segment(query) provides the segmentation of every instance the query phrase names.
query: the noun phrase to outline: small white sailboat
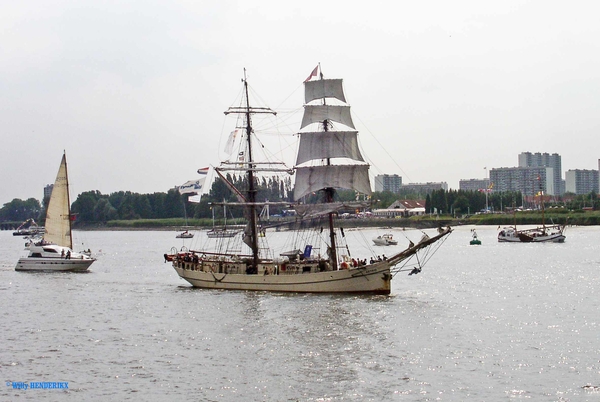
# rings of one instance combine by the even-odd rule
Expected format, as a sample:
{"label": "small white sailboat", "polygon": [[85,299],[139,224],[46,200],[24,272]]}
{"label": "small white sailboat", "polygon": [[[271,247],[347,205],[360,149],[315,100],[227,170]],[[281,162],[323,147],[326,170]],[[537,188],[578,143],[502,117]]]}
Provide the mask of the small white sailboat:
{"label": "small white sailboat", "polygon": [[72,251],[72,236],[68,174],[67,169],[66,154],[63,155],[47,209],[45,227],[45,232],[41,240],[31,243],[28,248],[29,252],[27,256],[19,259],[15,268],[18,271],[85,271],[96,260],[87,255]]}

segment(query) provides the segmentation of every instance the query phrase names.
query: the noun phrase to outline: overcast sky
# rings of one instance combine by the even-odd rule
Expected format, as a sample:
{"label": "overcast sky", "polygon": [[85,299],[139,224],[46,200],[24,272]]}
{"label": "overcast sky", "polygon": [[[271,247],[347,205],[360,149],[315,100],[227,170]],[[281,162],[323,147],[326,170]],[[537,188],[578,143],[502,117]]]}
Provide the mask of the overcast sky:
{"label": "overcast sky", "polygon": [[220,162],[225,137],[234,127],[222,114],[238,97],[245,67],[251,87],[265,104],[281,112],[278,116],[288,140],[299,125],[303,100],[302,83],[319,61],[327,78],[342,78],[363,150],[373,166],[372,174],[400,174],[404,183],[446,181],[451,188],[458,188],[459,179],[484,178],[486,168],[517,166],[519,152],[545,152],[562,154],[563,173],[569,169],[598,169],[600,124],[600,26],[595,2],[529,1],[484,2],[480,1],[238,1],[81,1],[33,0],[0,3],[0,114],[1,164],[0,205],[17,198],[42,198],[44,185],[53,183],[63,150],[67,150],[73,198],[83,191],[98,190],[105,194],[125,190],[142,193],[162,192],[197,177],[196,169]]}

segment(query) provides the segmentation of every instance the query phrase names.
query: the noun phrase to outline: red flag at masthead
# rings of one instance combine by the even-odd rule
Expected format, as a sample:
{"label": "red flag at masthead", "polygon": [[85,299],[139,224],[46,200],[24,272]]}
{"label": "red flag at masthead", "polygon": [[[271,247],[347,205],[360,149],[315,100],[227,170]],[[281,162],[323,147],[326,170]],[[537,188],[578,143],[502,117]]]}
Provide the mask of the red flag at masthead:
{"label": "red flag at masthead", "polygon": [[312,71],[310,75],[308,77],[304,82],[306,82],[308,81],[313,77],[317,75],[318,69],[319,66],[317,65]]}

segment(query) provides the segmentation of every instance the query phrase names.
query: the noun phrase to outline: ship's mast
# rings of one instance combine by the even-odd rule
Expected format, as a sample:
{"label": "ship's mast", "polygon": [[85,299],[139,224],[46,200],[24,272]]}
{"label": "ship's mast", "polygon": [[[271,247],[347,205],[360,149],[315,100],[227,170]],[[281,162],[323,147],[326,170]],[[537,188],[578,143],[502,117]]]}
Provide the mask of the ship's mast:
{"label": "ship's mast", "polygon": [[68,220],[68,229],[69,243],[69,247],[72,251],[73,249],[72,230],[72,223],[70,205],[71,207],[70,198],[68,172],[66,158],[66,151],[63,151],[63,156],[65,163],[65,172],[66,192],[67,204],[69,213]]}
{"label": "ship's mast", "polygon": [[252,264],[247,273],[257,273],[259,259],[258,238],[257,234],[256,197],[257,192],[254,171],[259,169],[256,168],[257,163],[253,161],[252,146],[252,138],[253,131],[252,127],[251,114],[264,113],[276,115],[276,112],[266,107],[251,107],[249,101],[249,91],[245,68],[244,70],[244,77],[242,81],[244,85],[244,104],[239,107],[232,107],[227,110],[225,114],[235,113],[244,115],[246,123],[245,132],[246,132],[247,150],[245,167],[248,184],[247,197],[245,201],[247,207],[250,230],[247,234],[250,238],[248,244],[252,251],[253,260]]}
{"label": "ship's mast", "polygon": [[545,226],[545,219],[544,198],[544,192],[542,188],[541,177],[539,173],[538,174],[537,178],[538,182],[540,199],[541,204],[542,218],[542,226],[544,235],[546,231]]}
{"label": "ship's mast", "polygon": [[[300,141],[296,163],[296,176],[294,192],[294,199],[299,200],[305,196],[318,191],[323,197],[322,202],[330,205],[325,206],[329,227],[328,259],[333,269],[338,270],[336,232],[334,226],[335,210],[340,207],[334,199],[337,188],[351,189],[367,194],[371,193],[368,172],[369,165],[365,163],[358,146],[357,132],[350,116],[350,107],[346,102],[341,79],[324,79],[321,71],[319,80],[311,80],[317,73],[316,67],[305,82],[305,98],[304,113],[299,133]],[[337,122],[350,129],[338,130],[333,127],[333,122]],[[316,122],[320,126],[314,130],[301,130]],[[341,104],[328,105],[328,98],[337,99]],[[321,99],[321,104],[311,103]],[[343,158],[346,162],[342,163]]]}
{"label": "ship's mast", "polygon": [[[337,253],[336,244],[336,236],[334,224],[334,213],[329,211],[328,216],[329,229],[330,243],[330,261],[333,271],[338,269]],[[327,203],[334,203],[335,189],[331,187],[323,188],[325,201]],[[332,123],[327,119],[322,122],[323,126],[323,130],[328,133],[329,130],[329,125]],[[331,159],[327,158],[326,163],[327,167],[331,165]],[[320,75],[320,79],[323,80],[323,75],[321,70]],[[326,101],[323,97],[323,105],[326,105]]]}
{"label": "ship's mast", "polygon": [[246,118],[246,134],[248,158],[248,168],[247,172],[248,184],[247,199],[249,203],[249,214],[251,235],[251,245],[253,260],[252,273],[256,273],[258,266],[258,249],[256,221],[256,208],[255,204],[256,200],[256,192],[257,192],[254,179],[252,149],[252,145],[251,136],[252,132],[251,121],[251,111],[249,103],[248,85],[246,75],[246,71],[244,68],[244,88],[246,100],[246,110],[245,114]]}

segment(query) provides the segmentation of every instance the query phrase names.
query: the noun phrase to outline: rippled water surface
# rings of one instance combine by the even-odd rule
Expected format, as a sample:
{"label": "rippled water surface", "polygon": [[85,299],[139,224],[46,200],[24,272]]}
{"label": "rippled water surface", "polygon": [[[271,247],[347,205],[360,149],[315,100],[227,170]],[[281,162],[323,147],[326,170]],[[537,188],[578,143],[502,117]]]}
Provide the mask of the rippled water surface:
{"label": "rippled water surface", "polygon": [[[458,227],[419,275],[400,274],[394,278],[392,296],[295,295],[264,293],[193,290],[161,257],[173,246],[182,246],[174,232],[128,231],[78,233],[99,257],[87,274],[14,272],[24,241],[8,232],[0,232],[0,300],[2,304],[0,335],[1,400],[83,400],[314,401],[494,401],[517,400],[579,401],[600,400],[600,304],[596,291],[600,286],[600,227],[569,228],[565,244],[498,244],[495,227],[477,229],[482,246],[469,246],[471,227]],[[68,389],[13,389],[9,382],[68,381]],[[403,249],[405,235],[418,239],[418,233],[392,231]],[[371,229],[355,232],[368,240],[383,231]],[[372,248],[376,253],[392,253],[392,248]]]}

